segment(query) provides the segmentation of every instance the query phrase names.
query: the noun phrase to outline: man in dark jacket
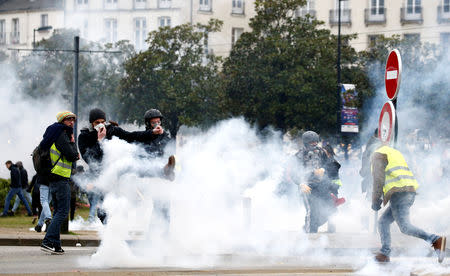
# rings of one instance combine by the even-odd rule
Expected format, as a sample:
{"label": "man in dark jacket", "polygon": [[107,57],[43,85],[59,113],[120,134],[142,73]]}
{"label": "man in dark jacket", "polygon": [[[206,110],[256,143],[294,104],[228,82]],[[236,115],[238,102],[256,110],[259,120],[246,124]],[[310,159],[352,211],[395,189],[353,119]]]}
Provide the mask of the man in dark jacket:
{"label": "man in dark jacket", "polygon": [[[312,131],[307,131],[302,136],[304,146],[296,155],[303,167],[302,179],[299,186],[301,191],[306,210],[305,224],[304,229],[306,233],[316,233],[321,225],[327,222],[330,215],[336,211],[335,202],[331,194],[337,192],[339,188],[339,184],[332,182],[328,175],[334,175],[326,170],[329,159],[325,150],[318,146],[319,140],[319,135]],[[335,169],[338,167],[332,167]]]}
{"label": "man in dark jacket", "polygon": [[[78,139],[78,144],[81,155],[83,159],[89,166],[89,173],[94,177],[98,177],[101,171],[103,156],[103,151],[100,143],[105,139],[109,140],[114,136],[127,141],[128,142],[133,142],[135,137],[133,133],[125,131],[117,125],[117,123],[111,121],[106,124],[106,113],[102,110],[98,108],[93,108],[89,114],[89,126],[85,128],[81,129]],[[95,211],[97,211],[97,215],[104,225],[106,222],[106,214],[104,210],[100,208],[97,210],[96,205],[101,204],[103,197],[102,193],[93,187],[89,187],[88,197],[91,208],[89,216],[89,220],[92,221],[95,215]],[[145,134],[141,134],[143,137]]]}
{"label": "man in dark jacket", "polygon": [[[26,170],[23,166],[23,164],[21,161],[17,161],[16,164],[19,170],[21,179],[22,191],[23,194],[28,201],[29,205],[31,205],[32,201],[31,195],[28,191],[29,184],[28,181],[28,175]],[[20,201],[19,197],[16,195],[14,204],[12,210],[13,213],[15,213],[19,207]]]}
{"label": "man in dark jacket", "polygon": [[[155,109],[150,109],[144,113],[144,120],[146,131],[141,133],[136,133],[136,142],[140,143],[144,146],[149,158],[163,157],[165,148],[170,141],[170,133],[162,128],[162,123],[163,115],[159,110]],[[154,213],[156,217],[162,219],[163,224],[161,226],[162,232],[164,235],[168,233],[170,222],[170,201],[166,199],[158,199],[154,198]],[[175,177],[174,171],[175,163],[175,158],[172,154],[168,159],[168,163],[163,168],[160,175],[157,176],[173,181]]]}
{"label": "man in dark jacket", "polygon": [[1,217],[5,217],[9,215],[7,214],[13,215],[13,213],[9,213],[9,208],[10,202],[14,195],[18,195],[20,199],[24,204],[28,213],[28,216],[32,216],[32,212],[30,207],[22,192],[22,189],[20,173],[19,168],[9,160],[5,163],[6,167],[10,170],[11,179],[11,183],[10,184],[11,188],[6,197],[5,202],[4,209],[2,214]]}
{"label": "man in dark jacket", "polygon": [[430,234],[414,226],[410,223],[409,210],[414,202],[416,191],[419,185],[401,153],[384,142],[373,154],[372,159],[373,190],[372,197],[372,209],[377,212],[381,207],[382,201],[386,206],[390,201],[390,204],[382,215],[379,221],[378,226],[382,246],[380,252],[376,254],[375,259],[378,262],[390,262],[390,247],[391,243],[390,226],[394,221],[397,223],[402,233],[423,239],[430,244],[434,248],[438,255],[438,261],[442,262],[445,256],[446,237],[440,237],[434,234]]}
{"label": "man in dark jacket", "polygon": [[31,192],[32,196],[31,207],[33,214],[34,218],[32,223],[34,224],[40,215],[42,211],[42,207],[40,203],[40,195],[39,188],[40,190],[40,185],[37,180],[38,180],[38,176],[36,173],[33,177],[27,190],[27,192]]}
{"label": "man in dark jacket", "polygon": [[41,245],[41,250],[54,254],[64,254],[64,250],[61,248],[60,231],[61,225],[68,215],[70,202],[70,187],[69,182],[72,171],[72,163],[79,159],[79,156],[75,142],[73,132],[73,127],[76,119],[76,115],[68,111],[57,113],[57,122],[47,128],[40,146],[44,149],[50,148],[50,157],[53,167],[49,176],[49,186],[51,195],[53,200],[54,210],[54,215]]}

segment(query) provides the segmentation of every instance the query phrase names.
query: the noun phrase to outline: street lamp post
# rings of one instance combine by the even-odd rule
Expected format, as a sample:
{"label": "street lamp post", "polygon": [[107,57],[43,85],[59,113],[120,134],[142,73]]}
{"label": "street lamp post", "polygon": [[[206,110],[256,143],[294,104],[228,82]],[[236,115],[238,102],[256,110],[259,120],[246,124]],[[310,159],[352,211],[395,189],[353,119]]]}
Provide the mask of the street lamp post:
{"label": "street lamp post", "polygon": [[35,32],[38,31],[38,32],[45,31],[52,29],[52,26],[43,26],[36,29],[33,29],[33,48],[35,48]]}

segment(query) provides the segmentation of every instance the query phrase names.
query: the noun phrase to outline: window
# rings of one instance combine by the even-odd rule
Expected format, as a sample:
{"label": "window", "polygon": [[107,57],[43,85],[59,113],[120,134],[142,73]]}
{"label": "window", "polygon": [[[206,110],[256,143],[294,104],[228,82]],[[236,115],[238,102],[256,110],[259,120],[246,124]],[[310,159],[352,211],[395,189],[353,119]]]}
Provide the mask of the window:
{"label": "window", "polygon": [[340,2],[341,16],[341,23],[348,24],[352,23],[351,22],[351,12],[349,8],[349,0],[335,0],[335,9],[330,12],[330,24],[336,24],[338,23],[339,15],[339,4]]}
{"label": "window", "polygon": [[242,28],[232,28],[232,45],[234,45],[241,35],[243,33],[244,29]]}
{"label": "window", "polygon": [[450,13],[450,0],[443,0],[443,12],[446,13]]}
{"label": "window", "polygon": [[137,9],[145,9],[146,7],[146,0],[134,0],[134,7]]}
{"label": "window", "polygon": [[161,8],[170,8],[171,6],[171,0],[158,0],[158,7]]}
{"label": "window", "polygon": [[136,18],[134,21],[135,44],[136,49],[140,49],[138,50],[144,49],[145,45],[145,41],[147,36],[147,28],[146,19],[144,18]]}
{"label": "window", "polygon": [[41,27],[48,26],[48,14],[41,14]]}
{"label": "window", "polygon": [[115,43],[117,40],[117,20],[115,19],[105,19],[105,36],[106,42],[111,43]]}
{"label": "window", "polygon": [[370,11],[371,15],[377,15],[384,14],[384,0],[371,0],[371,7]]}
{"label": "window", "polygon": [[158,18],[159,26],[160,27],[166,27],[166,26],[170,27],[171,25],[171,18],[169,17],[160,17]]}
{"label": "window", "polygon": [[19,20],[18,18],[14,18],[13,20],[12,18],[12,26],[11,39],[11,43],[14,44],[19,44],[20,42],[20,31]]}
{"label": "window", "polygon": [[244,12],[244,1],[242,0],[232,0],[232,13],[235,14],[243,14]]}
{"label": "window", "polygon": [[339,2],[341,5],[341,10],[348,10],[349,8],[349,0],[335,0],[335,7],[337,11],[339,8]]}
{"label": "window", "polygon": [[117,9],[117,0],[103,0],[105,1],[104,4],[104,8],[107,9]]}
{"label": "window", "polygon": [[303,6],[296,11],[298,17],[302,17],[306,15],[306,14],[315,15],[315,5],[314,0],[307,0],[306,5]]}
{"label": "window", "polygon": [[6,29],[5,20],[0,20],[0,44],[6,44]]}
{"label": "window", "polygon": [[82,6],[83,5],[88,5],[88,0],[76,0],[76,5]]}
{"label": "window", "polygon": [[421,0],[407,0],[407,6],[406,10],[407,14],[420,14],[421,12]]}
{"label": "window", "polygon": [[199,0],[199,10],[204,11],[212,11],[212,0]]}

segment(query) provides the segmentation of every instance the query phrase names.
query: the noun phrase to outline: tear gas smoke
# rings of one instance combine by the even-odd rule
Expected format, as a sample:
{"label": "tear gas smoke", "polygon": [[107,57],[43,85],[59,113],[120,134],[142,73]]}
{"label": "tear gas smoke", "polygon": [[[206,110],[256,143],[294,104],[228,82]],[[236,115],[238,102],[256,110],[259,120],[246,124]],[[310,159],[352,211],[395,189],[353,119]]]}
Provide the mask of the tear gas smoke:
{"label": "tear gas smoke", "polygon": [[30,156],[34,148],[38,145],[47,126],[56,121],[56,114],[68,107],[61,103],[62,101],[57,95],[57,90],[52,98],[33,99],[22,94],[20,90],[15,75],[8,64],[0,63],[0,92],[2,99],[0,102],[0,147],[2,154],[2,166],[0,166],[0,177],[9,178],[9,172],[3,164],[6,160],[17,161],[22,161],[25,167],[29,172],[30,178],[34,172]]}

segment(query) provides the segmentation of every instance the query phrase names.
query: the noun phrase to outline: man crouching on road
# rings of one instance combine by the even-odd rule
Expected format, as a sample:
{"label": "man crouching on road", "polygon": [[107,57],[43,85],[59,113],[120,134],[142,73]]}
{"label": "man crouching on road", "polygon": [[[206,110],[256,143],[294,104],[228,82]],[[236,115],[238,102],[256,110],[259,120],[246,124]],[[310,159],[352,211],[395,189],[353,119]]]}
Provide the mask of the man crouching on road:
{"label": "man crouching on road", "polygon": [[385,206],[390,200],[390,204],[380,218],[378,226],[382,245],[380,252],[376,254],[375,260],[381,263],[390,261],[391,241],[390,228],[390,224],[395,221],[398,225],[402,233],[422,239],[430,243],[438,255],[438,260],[441,264],[445,255],[446,237],[440,237],[434,234],[429,234],[411,224],[409,216],[409,210],[414,202],[416,191],[419,185],[409,168],[402,154],[397,150],[384,143],[375,151],[372,157],[373,190],[372,205],[372,209],[376,211],[380,209],[383,201]]}
{"label": "man crouching on road", "polygon": [[49,176],[49,189],[53,200],[54,212],[53,218],[41,245],[41,250],[54,254],[64,254],[64,250],[61,247],[60,232],[61,224],[68,217],[70,202],[70,186],[69,182],[72,170],[72,163],[80,158],[77,150],[73,133],[73,127],[76,119],[76,115],[68,111],[57,113],[57,122],[49,126],[46,130],[40,145],[44,149],[50,149],[50,159],[53,167]]}

